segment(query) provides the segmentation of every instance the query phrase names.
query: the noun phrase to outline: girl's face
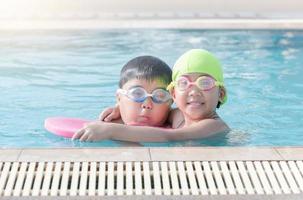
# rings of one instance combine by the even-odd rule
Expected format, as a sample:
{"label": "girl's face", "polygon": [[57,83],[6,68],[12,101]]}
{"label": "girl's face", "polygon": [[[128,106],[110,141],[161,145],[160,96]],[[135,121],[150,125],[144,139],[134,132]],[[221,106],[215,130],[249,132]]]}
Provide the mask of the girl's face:
{"label": "girl's face", "polygon": [[[186,123],[189,123],[211,117],[215,113],[216,107],[219,101],[222,100],[225,94],[225,90],[216,86],[208,90],[204,91],[198,87],[194,83],[187,88],[182,90],[178,89],[176,85],[172,91],[172,96],[175,102],[184,115]],[[208,76],[200,73],[192,73],[181,76],[192,82],[195,82],[199,77],[204,76]]]}
{"label": "girl's face", "polygon": [[[153,102],[151,97],[147,97],[143,102],[136,102],[125,95],[126,94],[117,93],[117,99],[119,106],[122,119],[124,123],[130,125],[153,126],[162,126],[166,121],[168,114],[170,110],[170,107],[172,100],[170,100],[164,103],[157,103]],[[122,86],[123,91],[129,91],[134,88],[139,87],[143,88],[146,92],[150,94],[157,89],[165,89],[167,85],[158,80],[149,81],[145,80],[132,79]]]}

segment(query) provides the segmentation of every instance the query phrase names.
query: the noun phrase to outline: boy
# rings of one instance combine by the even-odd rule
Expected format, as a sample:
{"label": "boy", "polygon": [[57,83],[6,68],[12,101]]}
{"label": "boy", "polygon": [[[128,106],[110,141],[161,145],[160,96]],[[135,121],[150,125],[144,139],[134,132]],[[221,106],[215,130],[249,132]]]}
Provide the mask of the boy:
{"label": "boy", "polygon": [[[172,102],[172,99],[169,93],[166,89],[171,80],[171,76],[172,72],[169,66],[164,62],[158,58],[151,56],[139,56],[126,63],[122,69],[120,75],[119,88],[116,95],[117,101],[117,106],[119,106],[121,114],[121,119],[114,122],[117,123],[122,123],[127,125],[150,126],[160,127],[164,126],[168,116]],[[86,133],[81,139],[81,141],[89,141],[92,139],[92,135]]]}

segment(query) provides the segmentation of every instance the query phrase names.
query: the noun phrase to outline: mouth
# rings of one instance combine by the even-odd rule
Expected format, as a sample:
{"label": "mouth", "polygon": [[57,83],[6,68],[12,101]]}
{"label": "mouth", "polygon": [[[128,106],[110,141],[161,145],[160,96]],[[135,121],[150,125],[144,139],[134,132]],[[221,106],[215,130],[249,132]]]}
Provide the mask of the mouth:
{"label": "mouth", "polygon": [[148,116],[142,116],[144,115],[140,116],[139,116],[137,120],[138,122],[143,123],[148,123],[150,119]]}
{"label": "mouth", "polygon": [[199,101],[190,101],[186,103],[188,104],[187,105],[194,107],[199,107],[203,105],[204,105],[204,103]]}

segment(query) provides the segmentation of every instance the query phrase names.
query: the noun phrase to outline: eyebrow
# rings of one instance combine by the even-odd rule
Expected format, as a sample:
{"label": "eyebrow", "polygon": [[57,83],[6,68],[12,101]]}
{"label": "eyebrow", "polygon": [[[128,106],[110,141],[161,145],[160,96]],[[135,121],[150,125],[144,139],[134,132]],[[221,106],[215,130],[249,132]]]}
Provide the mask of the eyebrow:
{"label": "eyebrow", "polygon": [[[212,78],[210,75],[206,74],[200,74],[197,78],[204,76],[211,77]],[[189,79],[191,80],[189,81],[192,81],[191,77],[189,76],[191,75],[181,75],[183,76]]]}
{"label": "eyebrow", "polygon": [[[138,87],[144,88],[142,89],[147,90],[141,85],[133,85],[135,86],[130,86],[132,87],[128,88],[128,90]],[[164,87],[157,87],[152,90],[153,91],[157,89],[162,89],[166,90],[166,88]]]}
{"label": "eyebrow", "polygon": [[138,87],[145,88],[141,85],[134,85],[130,87],[129,86],[128,90],[134,88]]}

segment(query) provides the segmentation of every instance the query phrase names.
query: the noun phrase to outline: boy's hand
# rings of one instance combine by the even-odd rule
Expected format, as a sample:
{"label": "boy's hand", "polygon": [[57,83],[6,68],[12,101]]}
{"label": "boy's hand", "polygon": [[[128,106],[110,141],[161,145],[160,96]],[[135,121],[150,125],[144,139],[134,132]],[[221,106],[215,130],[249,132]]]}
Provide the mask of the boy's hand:
{"label": "boy's hand", "polygon": [[110,122],[114,120],[119,119],[121,118],[119,106],[117,105],[114,107],[106,108],[106,109],[102,111],[102,112],[99,116],[99,120],[107,122]]}
{"label": "boy's hand", "polygon": [[94,122],[86,124],[83,128],[79,130],[73,135],[72,140],[78,139],[81,141],[85,141],[90,142],[94,141],[105,140],[110,139],[110,135],[108,130],[106,129],[108,124],[98,121],[99,122]]}

